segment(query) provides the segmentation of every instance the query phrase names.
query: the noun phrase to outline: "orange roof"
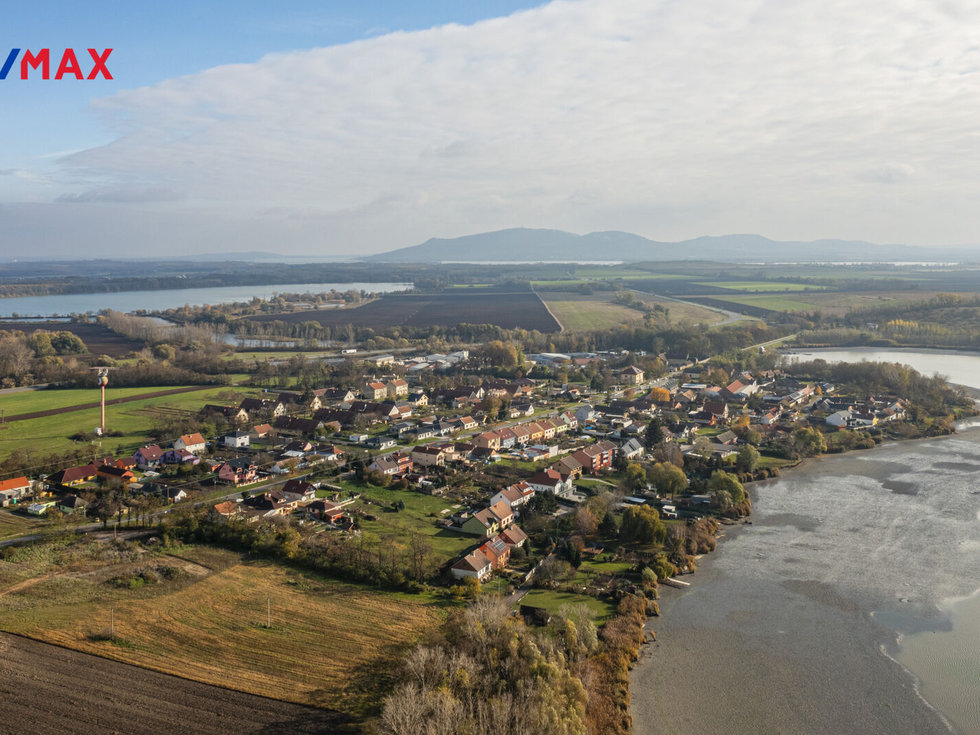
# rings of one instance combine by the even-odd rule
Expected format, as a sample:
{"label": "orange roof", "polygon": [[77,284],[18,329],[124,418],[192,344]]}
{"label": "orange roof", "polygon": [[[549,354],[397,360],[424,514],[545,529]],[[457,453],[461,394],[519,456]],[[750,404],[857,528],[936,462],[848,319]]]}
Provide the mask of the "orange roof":
{"label": "orange roof", "polygon": [[0,491],[18,489],[30,486],[30,482],[25,476],[5,480],[0,480]]}

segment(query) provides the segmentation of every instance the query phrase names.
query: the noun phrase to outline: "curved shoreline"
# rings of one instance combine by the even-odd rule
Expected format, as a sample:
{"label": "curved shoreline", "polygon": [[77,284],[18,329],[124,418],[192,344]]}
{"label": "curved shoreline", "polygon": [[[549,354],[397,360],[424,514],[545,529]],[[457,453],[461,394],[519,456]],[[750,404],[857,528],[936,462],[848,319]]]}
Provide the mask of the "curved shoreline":
{"label": "curved shoreline", "polygon": [[[847,700],[847,688],[811,678],[809,685],[801,672],[809,668],[804,651],[799,661],[781,655],[780,650],[759,650],[756,639],[731,628],[730,618],[744,614],[737,603],[724,596],[734,581],[720,569],[727,550],[705,557],[689,590],[665,590],[661,604],[664,616],[651,622],[657,633],[657,642],[646,645],[631,675],[631,709],[637,735],[667,732],[707,732],[722,728],[729,733],[770,731],[789,732],[831,732],[832,710],[848,709],[853,717],[871,717],[861,732],[953,732],[947,713],[925,697],[918,675],[887,651],[890,636],[892,646],[901,643],[898,632],[873,617],[872,610],[865,609],[858,620],[845,611],[821,609],[825,616],[838,619],[839,634],[856,660],[847,664],[856,674],[851,685],[854,693],[866,689],[874,694],[863,711]],[[767,551],[765,532],[745,536],[739,523],[718,546],[725,546],[752,538],[752,549],[761,555]],[[772,580],[753,582],[749,575],[733,575],[741,578],[741,594],[766,594]],[[785,475],[762,482],[776,483],[807,470],[819,472],[806,460],[784,469]],[[914,439],[890,439],[874,449],[882,449],[910,442],[914,445],[949,437],[918,437]],[[747,485],[755,504],[760,502],[760,483]],[[707,702],[696,692],[711,688],[718,701]],[[887,701],[890,713],[871,712]],[[707,670],[704,677],[691,677],[689,670]],[[714,602],[720,603],[714,612],[703,609]],[[719,615],[726,616],[718,626],[710,622]],[[967,421],[957,422],[957,429],[970,427]],[[770,639],[781,645],[780,637],[769,634]],[[833,606],[834,600],[814,600]],[[748,546],[738,550],[745,558]],[[736,690],[736,695],[724,690],[726,686]],[[878,452],[859,452],[868,457]]]}

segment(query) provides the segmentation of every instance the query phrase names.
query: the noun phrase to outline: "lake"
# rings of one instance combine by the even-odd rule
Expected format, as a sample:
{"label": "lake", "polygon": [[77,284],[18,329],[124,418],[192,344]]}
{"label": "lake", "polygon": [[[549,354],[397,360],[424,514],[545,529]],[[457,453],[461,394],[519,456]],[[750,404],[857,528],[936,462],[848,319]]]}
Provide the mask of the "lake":
{"label": "lake", "polygon": [[858,362],[862,361],[881,362],[896,362],[908,365],[925,375],[943,374],[950,382],[980,389],[980,355],[948,350],[918,350],[914,351],[897,349],[861,348],[829,349],[791,350],[785,353],[788,358],[802,360],[823,359],[829,362]]}
{"label": "lake", "polygon": [[389,282],[377,283],[314,283],[218,287],[80,294],[57,294],[41,296],[17,297],[0,299],[0,317],[11,317],[14,313],[23,316],[56,316],[74,313],[93,313],[105,309],[127,312],[142,310],[155,311],[194,305],[246,302],[255,297],[266,299],[281,293],[311,293],[352,290],[382,293],[410,290],[414,284]]}
{"label": "lake", "polygon": [[[956,435],[928,440],[889,443],[872,450],[820,458],[777,479],[749,486],[754,508],[751,525],[726,528],[717,553],[705,557],[688,590],[661,589],[664,617],[650,622],[658,641],[646,647],[633,675],[633,714],[636,735],[665,732],[790,733],[980,733],[980,421],[963,422]],[[961,384],[980,388],[980,356],[927,351],[821,350],[799,355],[805,358],[897,361],[927,373],[940,371]]]}

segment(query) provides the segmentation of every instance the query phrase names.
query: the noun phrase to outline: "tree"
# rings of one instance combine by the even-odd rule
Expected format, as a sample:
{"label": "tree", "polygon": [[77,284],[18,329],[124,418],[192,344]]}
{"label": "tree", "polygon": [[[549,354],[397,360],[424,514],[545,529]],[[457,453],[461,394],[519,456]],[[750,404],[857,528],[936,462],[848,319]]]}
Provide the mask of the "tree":
{"label": "tree", "polygon": [[578,509],[575,518],[575,529],[585,538],[589,538],[595,535],[598,529],[598,521],[594,513],[587,506],[583,506]]}
{"label": "tree", "polygon": [[654,418],[649,422],[644,435],[644,445],[650,450],[664,440],[664,434],[661,422],[658,418]]}
{"label": "tree", "polygon": [[677,494],[682,492],[687,488],[688,480],[682,469],[670,463],[661,462],[652,466],[647,474],[650,481],[661,495],[668,494],[673,498]]}
{"label": "tree", "polygon": [[603,518],[599,525],[598,529],[599,535],[603,538],[614,538],[619,534],[619,529],[614,516],[613,513],[609,512]]}
{"label": "tree", "polygon": [[707,488],[710,494],[720,507],[726,509],[732,505],[738,505],[744,502],[746,495],[743,487],[735,476],[721,470],[716,470],[711,476],[707,484]]}
{"label": "tree", "polygon": [[737,454],[735,462],[736,469],[740,472],[751,472],[755,470],[758,465],[760,458],[759,452],[749,443],[740,447]]}
{"label": "tree", "polygon": [[629,492],[635,492],[646,486],[647,479],[645,470],[639,463],[629,463],[625,470],[622,482],[625,490]]}
{"label": "tree", "polygon": [[646,505],[629,507],[624,511],[620,537],[625,541],[643,545],[662,544],[666,537],[666,528],[660,519],[659,514],[654,508]]}

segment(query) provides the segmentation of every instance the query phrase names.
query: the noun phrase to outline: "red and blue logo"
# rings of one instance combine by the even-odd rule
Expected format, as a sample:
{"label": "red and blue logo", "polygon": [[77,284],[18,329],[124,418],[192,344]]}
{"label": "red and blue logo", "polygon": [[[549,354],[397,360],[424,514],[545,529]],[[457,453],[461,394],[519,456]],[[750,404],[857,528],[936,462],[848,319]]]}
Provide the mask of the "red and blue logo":
{"label": "red and blue logo", "polygon": [[[67,76],[80,80],[93,80],[99,77],[110,80],[113,78],[106,65],[113,48],[104,49],[101,53],[92,48],[86,50],[94,63],[86,76],[73,49],[67,48],[63,53],[54,76],[54,80],[60,80]],[[49,48],[42,48],[36,54],[29,49],[24,52],[20,65],[20,79],[26,81],[29,77],[30,70],[39,71],[41,79],[50,80],[51,53]],[[0,80],[5,80],[21,52],[20,48],[12,48],[0,70]]]}

